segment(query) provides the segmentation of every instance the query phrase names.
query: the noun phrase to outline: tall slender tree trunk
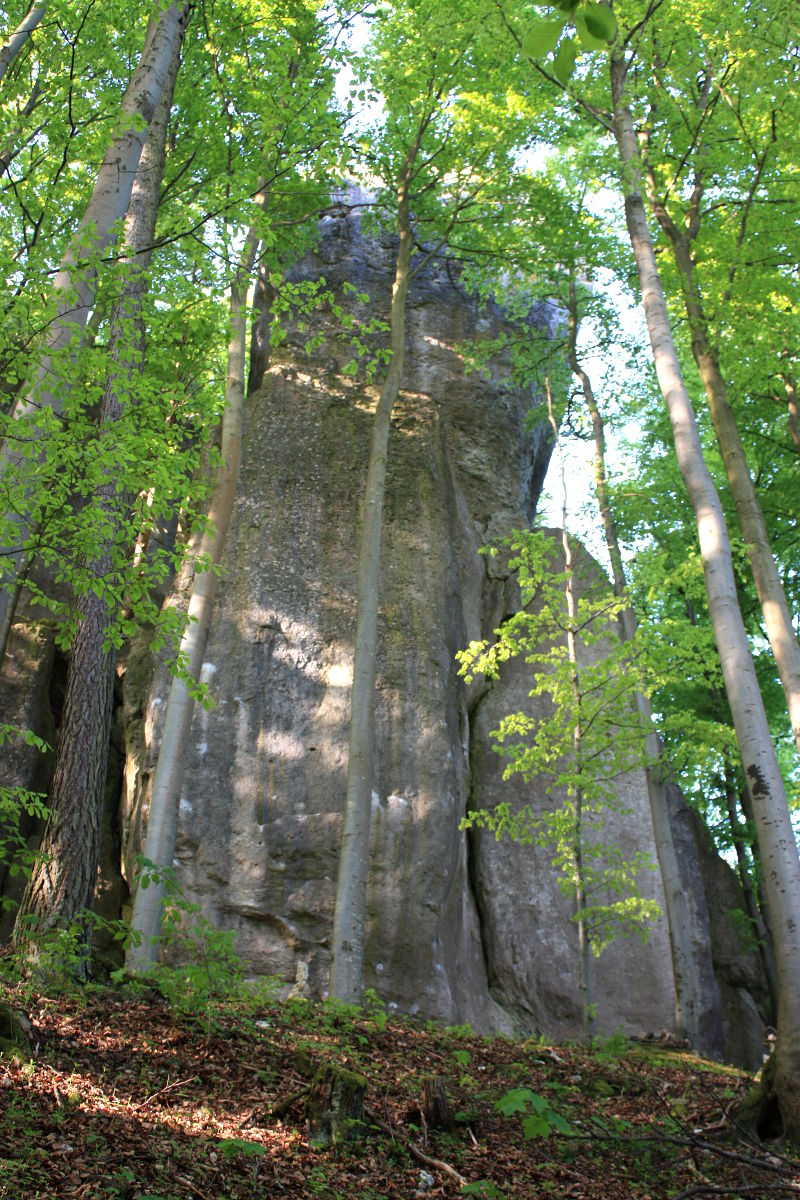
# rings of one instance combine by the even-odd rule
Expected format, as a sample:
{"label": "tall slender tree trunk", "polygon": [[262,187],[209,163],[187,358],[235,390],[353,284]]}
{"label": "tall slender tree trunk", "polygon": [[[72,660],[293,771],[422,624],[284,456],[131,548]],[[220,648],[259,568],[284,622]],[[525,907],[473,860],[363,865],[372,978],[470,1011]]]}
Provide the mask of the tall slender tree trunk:
{"label": "tall slender tree trunk", "polygon": [[[226,543],[236,492],[240,459],[246,367],[247,297],[260,238],[257,224],[250,227],[230,290],[230,338],[227,357],[226,402],[222,425],[221,461],[209,512],[209,525],[200,542],[199,556],[208,562],[209,568],[195,575],[188,611],[188,621],[178,653],[191,679],[199,680],[214,607],[219,567]],[[157,868],[171,868],[177,834],[179,804],[195,702],[183,678],[175,677],[171,682],[158,761],[153,782],[143,857]],[[157,961],[166,887],[165,881],[160,874],[145,887],[136,887],[131,925],[137,939],[127,952],[126,965],[130,972],[145,972]],[[264,209],[268,194],[265,188],[256,195],[256,203]]]}
{"label": "tall slender tree trunk", "polygon": [[41,22],[45,14],[47,5],[42,2],[33,2],[23,19],[9,39],[0,48],[0,81],[1,81],[32,34]]}
{"label": "tall slender tree trunk", "polygon": [[[29,938],[31,918],[36,918],[34,938],[92,905],[98,863],[107,759],[113,708],[115,650],[106,638],[121,608],[114,554],[129,520],[130,496],[118,493],[116,481],[110,477],[94,497],[99,520],[105,526],[104,549],[88,566],[90,573],[105,585],[99,595],[90,589],[83,601],[84,613],[72,648],[55,771],[48,802],[50,811],[40,848],[41,858],[30,878],[18,914],[14,937],[18,944]],[[142,310],[153,245],[165,159],[168,122],[180,60],[180,44],[176,42],[172,64],[138,166],[125,225],[124,258],[128,272],[124,293],[111,315],[108,376],[99,418],[99,438],[111,443],[115,427],[124,414],[144,363],[145,339]]]}
{"label": "tall slender tree trunk", "polygon": [[[577,651],[577,631],[578,620],[575,590],[575,561],[567,529],[567,490],[564,459],[559,424],[555,414],[548,370],[546,386],[548,414],[558,457],[561,488],[561,539],[565,568],[565,598],[567,610],[567,650],[570,667],[570,681],[576,717],[573,733],[573,751],[576,774],[581,770],[583,753],[582,696]],[[591,963],[591,943],[586,919],[587,899],[584,863],[584,792],[578,786],[570,797],[574,807],[574,820],[572,850],[575,896],[575,915],[578,939],[578,973],[581,1008],[582,1039],[585,1045],[590,1044],[594,1028],[594,1008]]]}
{"label": "tall slender tree trunk", "polygon": [[672,247],[684,298],[693,354],[707,397],[712,420],[746,547],[763,615],[764,625],[777,666],[786,699],[796,745],[800,751],[800,647],[785,592],[771,549],[763,513],[749,470],[744,449],[716,352],[709,342],[708,329],[694,268],[689,235],[674,223],[656,194],[653,177],[649,190],[652,208]]}
{"label": "tall slender tree trunk", "polygon": [[[650,699],[637,689],[634,694],[634,702],[648,731],[646,742],[648,764],[645,769],[651,815],[664,893],[672,960],[675,991],[675,1019],[677,1031],[693,1045],[699,1045],[700,1035],[698,1004],[699,986],[696,962],[692,947],[691,921],[686,893],[680,874],[669,814],[662,762],[662,749],[654,728]],[[567,355],[571,369],[580,382],[593,429],[595,486],[611,567],[615,595],[621,599],[627,592],[627,582],[608,488],[605,455],[606,446],[604,424],[596,402],[590,378],[578,359],[577,338],[579,324],[574,274],[569,283]],[[637,622],[632,608],[627,605],[620,615],[623,638],[633,643],[637,632]]]}
{"label": "tall slender tree trunk", "polygon": [[404,166],[397,189],[399,242],[390,314],[390,363],[375,412],[363,507],[358,570],[357,607],[345,817],[336,893],[329,994],[352,1004],[360,1001],[362,989],[366,899],[373,779],[374,741],[374,690],[375,686],[380,553],[382,536],[382,516],[391,414],[400,389],[405,353],[405,317],[413,243],[409,205],[410,174],[419,146],[419,137]]}
{"label": "tall slender tree trunk", "polygon": [[675,348],[642,195],[642,165],[631,113],[625,99],[626,62],[618,48],[609,57],[615,133],[621,168],[627,226],[636,261],[647,326],[659,382],[672,425],[678,464],[696,515],[708,605],[748,789],[752,800],[769,899],[775,923],[774,931],[779,977],[778,1039],[776,1048],[775,1085],[786,1134],[800,1138],[800,864],[784,787],[737,598],[730,544],[720,501],[703,457],[697,426]]}
{"label": "tall slender tree trunk", "polygon": [[[148,129],[184,33],[191,8],[190,2],[175,3],[150,19],[142,54],[123,98],[119,126],[101,164],[89,203],[64,256],[53,283],[55,309],[31,382],[16,404],[14,419],[30,418],[24,441],[43,439],[33,420],[41,409],[62,412],[64,380],[59,365],[59,355],[77,353],[77,338],[85,327],[96,291],[97,261],[110,244],[116,224],[128,211],[133,183]],[[22,513],[11,520],[15,533],[12,546],[5,547],[3,577],[0,581],[0,629],[10,627],[9,612],[15,597],[15,575],[27,556],[28,522]],[[0,457],[0,479],[21,461],[24,450],[16,447],[13,432],[9,432]]]}

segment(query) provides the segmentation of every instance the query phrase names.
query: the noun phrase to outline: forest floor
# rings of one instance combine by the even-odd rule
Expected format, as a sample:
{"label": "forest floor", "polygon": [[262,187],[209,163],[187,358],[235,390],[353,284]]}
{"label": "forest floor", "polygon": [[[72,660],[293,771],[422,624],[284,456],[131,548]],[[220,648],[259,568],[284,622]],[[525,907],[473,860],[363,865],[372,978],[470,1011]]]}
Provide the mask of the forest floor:
{"label": "forest floor", "polygon": [[[752,1077],[660,1043],[630,1043],[618,1035],[589,1049],[531,1039],[481,1038],[466,1028],[450,1029],[388,1017],[378,1002],[365,1011],[294,1001],[261,1001],[258,1006],[171,1005],[155,991],[92,987],[61,993],[0,985],[0,996],[30,1019],[30,1049],[0,1052],[0,1197],[6,1200],[65,1197],[81,1200],[247,1200],[259,1197],[388,1200],[469,1195],[513,1198],[566,1197],[590,1200],[685,1200],[696,1196],[773,1197],[800,1194],[800,1163],[777,1144],[761,1145],[747,1138],[733,1120],[737,1105],[752,1086]],[[321,1149],[310,1145],[306,1106],[310,1076],[328,1063],[359,1073],[366,1081],[364,1116],[355,1140]],[[432,1074],[443,1081],[451,1116],[449,1129],[430,1128],[420,1109],[421,1079]]]}

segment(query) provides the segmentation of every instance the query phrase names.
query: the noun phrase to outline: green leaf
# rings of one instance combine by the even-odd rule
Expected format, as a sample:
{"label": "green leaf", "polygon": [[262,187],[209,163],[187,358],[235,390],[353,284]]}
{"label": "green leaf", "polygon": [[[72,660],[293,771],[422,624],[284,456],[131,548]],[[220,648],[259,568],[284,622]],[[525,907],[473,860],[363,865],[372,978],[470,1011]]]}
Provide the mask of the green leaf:
{"label": "green leaf", "polygon": [[508,1092],[495,1103],[495,1109],[505,1116],[509,1116],[519,1112],[526,1112],[530,1103],[536,1098],[529,1088],[516,1088]]}
{"label": "green leaf", "polygon": [[351,359],[342,369],[342,374],[349,376],[355,376],[358,372],[358,365],[355,359]]}
{"label": "green leaf", "polygon": [[554,69],[556,77],[562,86],[566,86],[573,72],[578,52],[578,45],[573,37],[562,41],[559,46],[555,61]]}
{"label": "green leaf", "polygon": [[561,35],[566,23],[564,19],[556,19],[538,22],[529,28],[523,39],[523,50],[526,55],[532,58],[544,57],[554,49]]}
{"label": "green leaf", "polygon": [[585,11],[581,10],[575,14],[575,26],[583,49],[589,51],[604,50],[607,44],[605,37],[601,37],[594,34],[589,28],[586,17]]}
{"label": "green leaf", "polygon": [[547,1118],[539,1114],[531,1114],[524,1119],[522,1123],[522,1129],[525,1137],[531,1139],[537,1137],[546,1137],[550,1135],[551,1131],[551,1125]]}
{"label": "green leaf", "polygon": [[584,19],[588,30],[595,38],[602,39],[605,43],[610,43],[614,40],[618,28],[616,18],[610,8],[602,4],[589,2],[580,12]]}

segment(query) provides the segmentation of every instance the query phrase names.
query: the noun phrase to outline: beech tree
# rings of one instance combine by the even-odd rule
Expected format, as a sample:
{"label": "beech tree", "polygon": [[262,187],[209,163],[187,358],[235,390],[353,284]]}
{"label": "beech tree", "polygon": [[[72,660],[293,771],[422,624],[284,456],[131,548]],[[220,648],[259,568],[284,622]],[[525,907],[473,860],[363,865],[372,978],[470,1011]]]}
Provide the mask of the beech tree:
{"label": "beech tree", "polygon": [[0,81],[1,81],[26,43],[42,20],[46,11],[46,4],[34,2],[9,38],[0,48]]}
{"label": "beech tree", "polygon": [[[509,760],[503,779],[519,773],[527,781],[547,776],[547,794],[566,789],[566,799],[559,808],[541,814],[527,804],[514,813],[506,802],[489,811],[469,812],[463,827],[489,827],[498,839],[507,833],[515,840],[552,847],[561,890],[573,901],[578,945],[578,972],[583,1040],[588,1043],[593,1035],[595,1005],[591,963],[615,938],[637,933],[646,941],[649,922],[661,915],[657,904],[641,895],[638,875],[651,864],[640,850],[627,859],[607,831],[608,816],[622,811],[616,796],[616,784],[622,775],[647,765],[650,713],[634,699],[643,692],[635,631],[617,632],[617,620],[627,606],[627,598],[581,577],[578,554],[567,532],[568,494],[559,420],[556,416],[548,370],[546,386],[549,418],[556,444],[561,494],[561,556],[548,535],[538,530],[513,533],[507,544],[510,551],[509,568],[517,572],[523,607],[494,631],[494,641],[475,642],[457,656],[468,683],[477,672],[496,679],[504,662],[521,656],[532,669],[529,697],[548,696],[553,711],[546,720],[521,710],[504,716],[492,734],[496,750]],[[597,661],[584,661],[589,646],[600,649]]]}
{"label": "beech tree", "polygon": [[13,420],[4,430],[5,444],[0,462],[0,485],[5,490],[12,467],[16,476],[0,534],[3,570],[0,592],[0,663],[4,654],[21,584],[35,548],[28,540],[29,532],[35,535],[36,517],[30,512],[29,481],[46,449],[47,430],[53,413],[57,418],[62,408],[69,361],[77,352],[81,331],[85,328],[96,291],[98,261],[113,239],[127,211],[135,175],[149,125],[182,40],[190,10],[189,3],[173,4],[150,17],[142,53],[120,106],[117,129],[96,178],[91,197],[54,278],[52,288],[53,308],[28,385],[14,407]]}
{"label": "beech tree", "polygon": [[[171,683],[150,800],[143,856],[145,864],[137,879],[131,925],[134,936],[125,960],[129,971],[144,972],[157,962],[168,873],[173,863],[181,789],[204,654],[210,629],[219,574],[236,495],[246,383],[248,309],[252,303],[251,292],[257,261],[263,273],[280,266],[290,248],[285,244],[275,249],[271,222],[290,214],[286,202],[270,203],[271,186],[292,177],[312,155],[317,155],[316,170],[320,172],[336,151],[339,131],[330,103],[333,79],[331,67],[331,33],[318,18],[315,4],[297,4],[291,30],[276,31],[270,66],[274,77],[270,113],[262,121],[270,133],[259,154],[263,169],[253,201],[256,210],[246,234],[230,285],[228,342],[219,465],[205,531],[196,550],[201,567],[195,574],[188,606],[187,621],[177,652],[181,670]],[[319,202],[319,184],[299,199],[315,212]]]}
{"label": "beech tree", "polygon": [[[24,942],[34,921],[38,939],[54,926],[68,922],[92,904],[98,863],[106,769],[112,716],[115,655],[114,629],[121,603],[119,555],[128,556],[133,538],[128,534],[133,497],[119,483],[125,476],[124,463],[118,471],[105,467],[107,479],[91,499],[96,519],[104,527],[88,570],[100,585],[87,593],[71,653],[56,765],[49,796],[49,811],[37,861],[16,917],[15,940]],[[116,441],[126,408],[135,401],[136,376],[142,372],[145,354],[143,300],[147,285],[147,269],[152,255],[164,168],[169,115],[180,62],[180,45],[177,41],[160,100],[156,106],[134,180],[124,228],[122,263],[130,269],[122,294],[111,315],[107,354],[109,366],[98,422],[100,440]]]}
{"label": "beech tree", "polygon": [[[729,31],[724,46],[716,46],[713,31],[701,28],[699,36],[687,30],[685,39],[672,39],[669,63],[662,63],[657,40],[651,50],[654,86],[649,89],[649,124],[644,138],[647,190],[651,208],[670,245],[687,323],[691,351],[702,382],[758,594],[765,629],[780,674],[796,744],[800,747],[800,645],[737,423],[708,310],[710,300],[714,326],[724,338],[728,304],[739,274],[751,275],[743,259],[751,219],[764,226],[756,212],[760,199],[779,187],[780,144],[787,136],[787,123],[797,118],[792,85],[760,104],[765,72],[764,56],[750,53],[753,30]],[[711,256],[723,266],[723,289],[704,297],[701,279],[711,274],[711,288],[717,281],[702,263]],[[697,241],[721,205],[728,210],[709,247]],[[686,89],[689,75],[687,61],[706,60],[708,68]],[[781,15],[781,6],[761,13],[758,22],[768,29]],[[762,264],[758,287],[769,286],[765,277],[770,264]],[[772,345],[776,357],[783,347]]]}
{"label": "beech tree", "polygon": [[800,864],[783,783],[739,606],[729,539],[722,508],[703,455],[691,401],[686,388],[674,342],[644,206],[641,157],[625,84],[631,63],[621,43],[611,51],[610,72],[613,121],[621,168],[626,221],[636,262],[648,330],[658,378],[672,425],[678,462],[696,517],[710,614],[766,869],[767,889],[775,920],[774,934],[778,964],[778,1040],[775,1053],[775,1085],[785,1128],[792,1137],[800,1133],[800,925],[796,919],[800,908]]}
{"label": "beech tree", "polygon": [[385,6],[377,16],[371,47],[360,70],[382,96],[385,113],[381,131],[372,133],[365,165],[381,185],[377,193],[378,219],[397,236],[398,244],[391,301],[388,368],[376,403],[361,518],[347,784],[344,825],[338,873],[330,972],[330,994],[352,1003],[361,998],[370,828],[374,770],[374,700],[379,600],[379,566],[382,532],[382,515],[391,415],[403,381],[406,302],[411,281],[437,253],[445,252],[466,215],[497,188],[505,173],[511,174],[510,150],[520,134],[509,125],[501,68],[490,42],[494,19],[490,8],[478,3],[460,11],[457,24],[441,0],[416,0]]}
{"label": "beech tree", "polygon": [[[594,447],[594,496],[608,556],[613,589],[620,605],[617,616],[622,637],[632,644],[638,641],[637,621],[630,598],[606,467],[605,423],[578,343],[582,324],[591,323],[595,333],[589,342],[592,353],[618,360],[625,340],[601,282],[614,266],[621,267],[624,256],[616,233],[608,230],[606,218],[591,213],[587,199],[603,158],[592,137],[567,150],[552,149],[542,170],[519,175],[516,211],[537,213],[536,221],[494,222],[483,234],[491,248],[491,268],[478,261],[472,273],[480,289],[500,296],[508,311],[522,315],[519,329],[504,339],[522,380],[547,391],[551,356],[562,352],[578,386],[577,396],[563,383],[567,398],[560,415],[557,443],[574,436],[591,440]],[[667,803],[666,781],[674,771],[669,761],[665,762],[648,696],[641,686],[633,688],[632,698],[640,717],[648,751],[643,757],[658,861],[663,883],[673,963],[676,1028],[694,1044],[700,1044],[697,969],[693,947],[688,903],[680,876]],[[565,318],[545,348],[531,335],[524,317],[543,299],[554,301]],[[485,370],[487,346],[476,348]]]}
{"label": "beech tree", "polygon": [[[775,1061],[776,1090],[786,1130],[795,1134],[800,1127],[800,930],[796,917],[800,898],[800,865],[783,782],[738,601],[731,548],[721,503],[706,463],[693,410],[672,333],[665,296],[646,217],[643,198],[644,172],[628,87],[642,38],[654,34],[656,5],[626,8],[622,33],[608,5],[578,5],[572,2],[563,5],[563,15],[546,27],[540,22],[527,30],[527,48],[539,56],[554,47],[556,81],[567,87],[581,47],[595,51],[606,41],[613,42],[609,59],[610,107],[596,87],[577,93],[582,110],[614,134],[618,155],[626,224],[634,256],[656,373],[672,428],[678,464],[695,514],[709,610],[744,771],[756,820],[771,906],[775,906],[775,940],[779,977],[778,1042]],[[524,45],[521,33],[509,25],[519,44]],[[574,23],[579,39],[574,38],[569,27]],[[552,79],[545,67],[539,71]]]}

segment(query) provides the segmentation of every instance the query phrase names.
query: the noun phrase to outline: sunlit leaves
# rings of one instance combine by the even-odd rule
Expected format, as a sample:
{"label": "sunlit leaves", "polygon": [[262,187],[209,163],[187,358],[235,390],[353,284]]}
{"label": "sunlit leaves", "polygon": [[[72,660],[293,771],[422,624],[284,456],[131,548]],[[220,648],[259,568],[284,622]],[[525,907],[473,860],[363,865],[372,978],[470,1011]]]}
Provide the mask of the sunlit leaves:
{"label": "sunlit leaves", "polygon": [[[574,72],[580,49],[590,52],[604,50],[614,42],[617,34],[617,20],[610,8],[593,0],[561,0],[552,6],[562,15],[555,18],[538,19],[527,23],[522,36],[522,51],[531,59],[538,60],[554,54],[552,67],[555,78],[565,88]],[[577,40],[566,32],[573,26],[578,36]]]}

